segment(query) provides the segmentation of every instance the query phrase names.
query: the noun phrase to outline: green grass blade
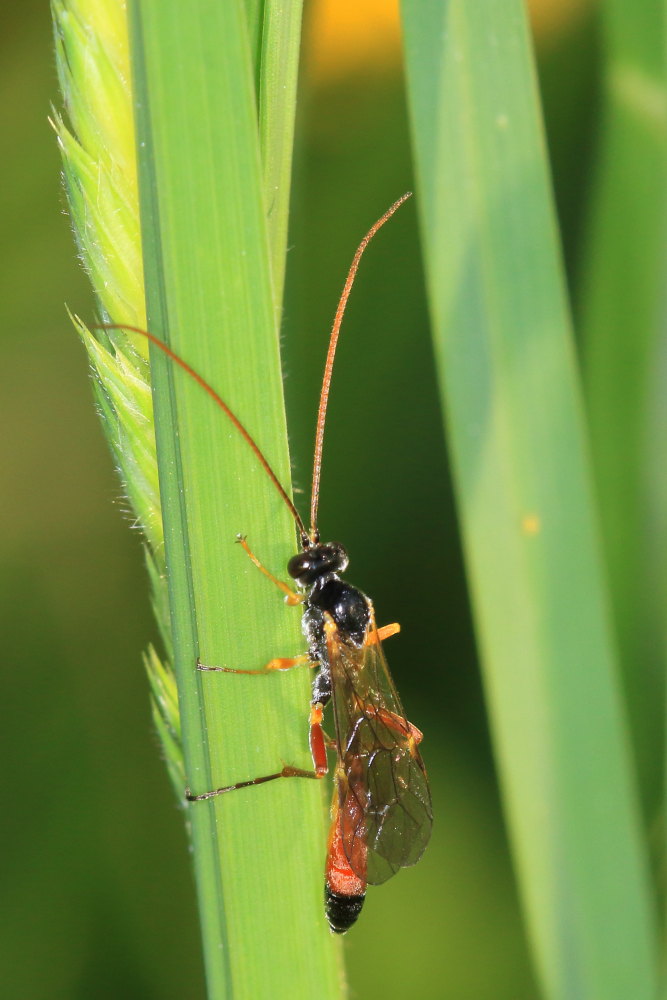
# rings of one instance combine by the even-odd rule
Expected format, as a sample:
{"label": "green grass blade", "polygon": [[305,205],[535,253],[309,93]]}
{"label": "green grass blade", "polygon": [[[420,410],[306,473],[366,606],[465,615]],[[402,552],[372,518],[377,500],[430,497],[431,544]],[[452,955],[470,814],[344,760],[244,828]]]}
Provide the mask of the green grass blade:
{"label": "green grass blade", "polygon": [[290,191],[303,0],[245,0],[244,4],[253,63],[259,125],[259,139],[263,169],[268,233],[277,322],[281,319],[286,256]]}
{"label": "green grass blade", "polygon": [[494,739],[517,871],[544,995],[552,1000],[649,1000],[656,996],[655,925],[617,680],[593,506],[577,372],[571,338],[525,12],[520,0],[402,2],[409,92],[428,291],[467,564]]}
{"label": "green grass blade", "polygon": [[[584,371],[599,495],[604,498],[601,516],[618,637],[629,700],[630,717],[646,803],[655,813],[663,764],[656,750],[662,731],[664,589],[656,584],[662,579],[665,547],[663,460],[664,414],[660,400],[663,394],[662,330],[664,323],[664,248],[667,159],[667,94],[665,84],[665,5],[658,0],[638,4],[630,0],[607,0],[602,9],[604,72],[605,83],[599,161],[583,262],[580,309],[585,361]],[[658,454],[652,453],[651,424],[659,426]]]}
{"label": "green grass blade", "polygon": [[[187,9],[177,0],[136,0],[131,5],[133,71],[139,114],[140,190],[149,326],[214,384],[257,439],[283,482],[290,480],[251,58],[242,4],[208,1]],[[173,634],[186,771],[192,789],[198,791],[277,770],[282,761],[309,766],[305,735],[309,677],[301,673],[259,678],[201,674],[195,670],[196,657],[212,663],[256,669],[272,657],[300,652],[299,613],[284,607],[278,595],[233,541],[237,532],[247,533],[254,549],[271,569],[280,574],[296,541],[291,517],[247,446],[201,389],[155,350],[152,365]],[[335,949],[322,914],[323,823],[320,785],[296,780],[252,789],[189,807],[210,995],[214,997],[335,997],[340,989]]]}
{"label": "green grass blade", "polygon": [[300,40],[301,36],[302,0],[292,0],[288,3],[265,0],[261,46],[258,96],[259,104],[259,135],[262,160],[273,285],[277,323],[281,320],[287,244],[288,216]]}
{"label": "green grass blade", "polygon": [[244,6],[246,12],[251,58],[253,63],[256,92],[260,90],[259,78],[261,67],[262,33],[265,0],[245,0]]}

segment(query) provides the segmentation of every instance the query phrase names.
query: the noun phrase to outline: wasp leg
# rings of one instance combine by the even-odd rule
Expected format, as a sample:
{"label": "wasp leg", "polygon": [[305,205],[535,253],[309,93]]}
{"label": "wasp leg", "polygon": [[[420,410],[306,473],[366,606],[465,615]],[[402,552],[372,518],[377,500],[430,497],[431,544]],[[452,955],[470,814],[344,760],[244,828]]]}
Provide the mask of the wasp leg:
{"label": "wasp leg", "polygon": [[319,701],[311,706],[310,721],[310,733],[309,740],[311,755],[316,776],[319,777],[324,777],[328,770],[327,753],[327,741],[321,725],[323,716],[323,706]]}
{"label": "wasp leg", "polygon": [[383,641],[392,636],[399,633],[401,628],[399,623],[394,623],[378,628],[374,626],[369,632],[366,642],[370,645],[376,644]]}
{"label": "wasp leg", "polygon": [[197,669],[204,672],[222,672],[238,674],[255,675],[262,675],[277,671],[286,671],[298,666],[306,665],[312,668],[317,668],[319,664],[311,661],[308,654],[302,654],[297,656],[289,658],[275,658],[268,662],[263,668],[257,669],[245,669],[217,666],[205,665],[197,658]]}
{"label": "wasp leg", "polygon": [[254,554],[247,543],[246,537],[239,534],[236,539],[237,543],[240,544],[255,566],[285,594],[285,601],[288,605],[293,606],[300,604],[305,600],[305,595],[300,595],[295,592],[285,583],[274,576],[260,561]]}
{"label": "wasp leg", "polygon": [[315,771],[311,771],[286,765],[278,772],[225,786],[200,794],[193,794],[189,788],[185,788],[185,798],[190,802],[207,800],[229,792],[283,778],[297,777],[315,779],[324,776]]}
{"label": "wasp leg", "polygon": [[326,741],[321,724],[323,713],[323,706],[318,703],[311,707],[310,722],[310,745],[313,764],[313,770],[307,770],[287,765],[283,766],[281,771],[221,787],[211,791],[199,794],[193,794],[189,788],[185,788],[185,798],[191,802],[207,800],[232,791],[264,783],[282,778],[297,777],[313,779],[322,779],[328,771],[328,765],[326,755]]}

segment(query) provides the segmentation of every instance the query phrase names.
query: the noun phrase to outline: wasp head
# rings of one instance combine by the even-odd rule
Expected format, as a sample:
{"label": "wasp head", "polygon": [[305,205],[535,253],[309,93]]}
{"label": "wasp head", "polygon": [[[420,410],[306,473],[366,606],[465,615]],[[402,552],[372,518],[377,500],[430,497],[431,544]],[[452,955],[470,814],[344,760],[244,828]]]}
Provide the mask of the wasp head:
{"label": "wasp head", "polygon": [[289,575],[300,585],[304,587],[310,587],[320,578],[326,574],[344,572],[348,564],[348,556],[343,546],[339,543],[330,543],[312,545],[290,559],[287,567]]}

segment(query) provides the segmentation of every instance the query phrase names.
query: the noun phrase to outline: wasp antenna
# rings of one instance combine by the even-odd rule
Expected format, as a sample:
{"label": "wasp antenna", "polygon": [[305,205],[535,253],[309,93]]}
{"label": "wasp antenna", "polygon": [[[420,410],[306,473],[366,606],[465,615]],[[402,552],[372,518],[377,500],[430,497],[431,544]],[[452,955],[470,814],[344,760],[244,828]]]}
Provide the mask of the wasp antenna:
{"label": "wasp antenna", "polygon": [[250,447],[291,512],[301,537],[307,536],[306,528],[294,504],[256,442],[239,419],[212,386],[166,344],[156,336],[148,331],[141,328],[125,324],[95,324],[90,328],[95,329],[113,330],[115,329],[133,332],[142,335],[158,348],[183,370],[195,380],[223,411]]}
{"label": "wasp antenna", "polygon": [[341,325],[347,303],[362,255],[372,238],[404,202],[411,196],[412,192],[407,192],[399,198],[369,230],[359,245],[352,261],[336,311],[331,332],[325,365],[317,419],[312,481],[310,518],[311,524],[310,538],[314,540],[320,536],[317,530],[317,520],[324,431],[328,399],[336,350]]}

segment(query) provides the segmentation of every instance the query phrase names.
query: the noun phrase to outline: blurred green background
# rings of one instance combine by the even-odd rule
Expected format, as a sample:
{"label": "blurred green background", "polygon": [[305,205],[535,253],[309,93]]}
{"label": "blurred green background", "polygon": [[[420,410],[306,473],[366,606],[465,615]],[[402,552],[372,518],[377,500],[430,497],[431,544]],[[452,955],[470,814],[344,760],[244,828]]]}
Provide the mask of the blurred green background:
{"label": "blurred green background", "polygon": [[[134,530],[93,409],[86,359],[65,312],[65,303],[84,317],[92,315],[92,295],[76,257],[61,190],[59,155],[46,115],[58,101],[48,5],[40,0],[5,9],[0,72],[3,156],[0,294],[2,505],[0,548],[4,653],[2,888],[0,950],[6,996],[26,998],[194,998],[204,996],[198,930],[186,838],[152,730],[140,652],[157,635],[148,600],[140,537]],[[365,259],[347,316],[335,377],[327,432],[320,523],[324,535],[344,541],[351,555],[350,579],[373,596],[381,622],[401,621],[403,633],[387,645],[391,666],[410,718],[425,731],[424,754],[434,789],[435,837],[421,865],[369,894],[363,917],[345,942],[352,997],[414,997],[453,1000],[530,1000],[537,997],[514,886],[490,751],[435,389],[413,205],[406,206],[379,237]],[[312,46],[304,68],[283,334],[289,420],[297,485],[308,490],[314,418],[329,325],[351,255],[368,225],[412,183],[402,81],[390,38],[377,58],[327,65],[308,31]],[[573,12],[566,24],[539,23],[538,54],[566,258],[573,274],[597,111],[596,28],[591,14]]]}

